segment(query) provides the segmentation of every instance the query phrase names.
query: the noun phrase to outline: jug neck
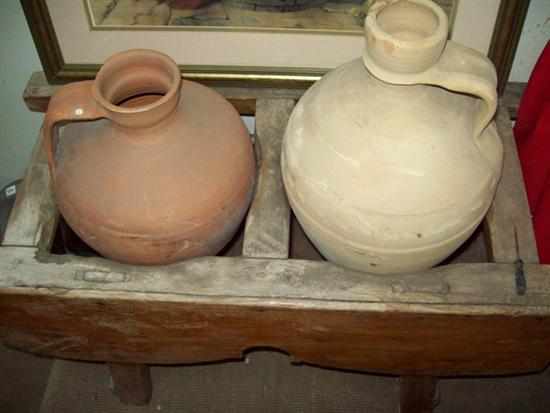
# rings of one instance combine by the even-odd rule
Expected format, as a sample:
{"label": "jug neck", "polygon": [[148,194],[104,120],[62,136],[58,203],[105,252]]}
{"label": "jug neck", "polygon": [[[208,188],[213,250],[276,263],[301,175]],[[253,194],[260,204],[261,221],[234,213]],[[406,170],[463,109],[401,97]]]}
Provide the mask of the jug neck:
{"label": "jug neck", "polygon": [[365,21],[366,44],[364,62],[371,62],[385,71],[406,74],[423,72],[435,64],[439,59],[445,46],[448,34],[448,18],[442,8],[430,0],[378,0],[371,6]]}
{"label": "jug neck", "polygon": [[94,98],[107,113],[108,117],[118,126],[124,128],[139,129],[152,127],[168,117],[175,111],[179,101],[181,82],[181,75],[179,69],[174,61],[164,54],[154,51],[137,49],[117,54],[107,60],[99,71],[94,82],[92,91]]}

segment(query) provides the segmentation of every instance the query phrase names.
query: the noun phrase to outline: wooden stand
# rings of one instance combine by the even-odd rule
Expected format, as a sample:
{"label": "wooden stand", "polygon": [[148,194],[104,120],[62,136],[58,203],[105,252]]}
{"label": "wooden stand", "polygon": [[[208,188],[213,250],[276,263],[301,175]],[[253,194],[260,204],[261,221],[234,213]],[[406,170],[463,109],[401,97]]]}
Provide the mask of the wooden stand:
{"label": "wooden stand", "polygon": [[[221,90],[238,107],[255,108],[260,172],[256,195],[246,221],[242,257],[202,257],[163,267],[144,267],[125,265],[103,259],[52,255],[49,251],[58,221],[45,157],[39,140],[14,208],[0,252],[0,338],[8,346],[36,354],[67,359],[109,362],[116,392],[125,403],[146,403],[150,397],[150,379],[146,364],[178,364],[239,359],[248,348],[265,347],[281,349],[297,360],[315,365],[405,376],[402,380],[401,405],[403,412],[429,411],[435,404],[435,380],[431,377],[516,374],[543,370],[550,360],[550,267],[539,265],[529,213],[507,108],[501,105],[497,123],[505,148],[505,170],[494,202],[484,224],[492,262],[443,265],[422,273],[396,276],[376,276],[347,270],[324,261],[289,258],[290,214],[280,177],[279,162],[281,139],[295,98],[261,90]],[[38,83],[35,75],[27,89],[25,97],[31,108],[43,110],[55,87]],[[522,296],[516,281],[521,257],[527,288]]]}

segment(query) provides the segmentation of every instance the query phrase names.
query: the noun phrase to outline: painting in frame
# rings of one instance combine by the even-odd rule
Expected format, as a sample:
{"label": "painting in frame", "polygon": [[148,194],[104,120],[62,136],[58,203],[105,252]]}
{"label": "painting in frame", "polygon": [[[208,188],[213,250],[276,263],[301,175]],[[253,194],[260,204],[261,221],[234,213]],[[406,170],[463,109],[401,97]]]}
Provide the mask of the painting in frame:
{"label": "painting in frame", "polygon": [[[300,32],[325,32],[361,34],[366,13],[373,0],[84,0],[89,19],[91,30],[134,29],[202,30],[227,30],[272,31],[282,30]],[[458,0],[433,0],[441,6],[449,17],[452,26]]]}
{"label": "painting in frame", "polygon": [[[207,83],[273,85],[277,87],[303,87],[318,79],[326,71],[359,56],[364,45],[362,22],[371,0],[109,0],[21,0],[32,33],[46,74],[52,84],[93,77],[102,62],[111,54],[130,48],[152,48],[172,56],[180,66],[185,77]],[[494,33],[507,29],[504,25],[518,24],[521,17],[502,19],[503,8],[512,9],[516,0],[436,0],[448,14],[451,22],[451,38],[486,53],[489,52]]]}

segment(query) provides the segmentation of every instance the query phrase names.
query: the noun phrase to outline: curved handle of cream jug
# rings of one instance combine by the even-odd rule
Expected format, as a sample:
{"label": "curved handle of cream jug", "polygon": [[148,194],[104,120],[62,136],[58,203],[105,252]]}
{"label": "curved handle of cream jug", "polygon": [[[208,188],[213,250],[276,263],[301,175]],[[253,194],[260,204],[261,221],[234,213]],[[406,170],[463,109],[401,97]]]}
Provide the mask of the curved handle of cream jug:
{"label": "curved handle of cream jug", "polygon": [[454,91],[469,94],[480,98],[480,107],[476,112],[474,124],[474,136],[479,137],[494,118],[498,106],[497,83],[497,75],[493,64],[486,56],[474,50],[449,40],[439,61],[433,68],[433,81],[428,83]]}
{"label": "curved handle of cream jug", "polygon": [[452,41],[448,41],[448,18],[443,9],[431,0],[376,0],[369,9],[365,22],[366,46],[363,55],[364,64],[373,75],[386,82],[399,85],[407,85],[422,84],[439,86],[449,90],[480,97],[480,106],[476,112],[473,129],[473,133],[476,138],[480,136],[493,119],[498,104],[496,71],[491,61],[481,53]]}

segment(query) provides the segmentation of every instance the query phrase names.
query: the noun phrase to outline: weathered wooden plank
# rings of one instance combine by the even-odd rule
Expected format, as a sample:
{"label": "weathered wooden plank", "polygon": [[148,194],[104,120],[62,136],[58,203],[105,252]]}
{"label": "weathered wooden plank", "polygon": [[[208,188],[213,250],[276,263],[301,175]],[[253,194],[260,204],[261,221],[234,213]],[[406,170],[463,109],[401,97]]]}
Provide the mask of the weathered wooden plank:
{"label": "weathered wooden plank", "polygon": [[436,394],[437,386],[437,379],[433,377],[425,376],[420,377],[416,376],[406,376],[400,378],[400,413],[431,413],[437,404],[437,398]]}
{"label": "weathered wooden plank", "polygon": [[[495,198],[486,218],[486,231],[490,244],[490,253],[494,262],[513,262],[519,258],[528,263],[535,263],[539,262],[529,206],[523,182],[522,172],[508,111],[501,104],[497,117],[497,127],[504,146],[504,163],[501,180],[498,186]],[[516,238],[519,245],[516,248]]]}
{"label": "weathered wooden plank", "polygon": [[389,276],[380,276],[350,271],[327,262],[229,257],[202,257],[163,267],[132,266],[96,258],[83,258],[72,256],[54,256],[35,258],[33,249],[2,247],[0,251],[0,290],[22,287],[38,289],[80,291],[92,290],[100,294],[111,292],[119,293],[178,294],[180,300],[187,302],[209,302],[245,304],[263,300],[270,305],[339,310],[350,309],[377,311],[417,311],[421,313],[435,313],[519,315],[524,314],[550,316],[550,266],[525,265],[525,271],[529,287],[525,295],[517,295],[514,279],[515,266],[511,264],[459,264],[437,267],[424,273]]}
{"label": "weathered wooden plank", "polygon": [[[256,100],[263,98],[271,98],[298,99],[303,93],[305,89],[298,88],[294,89],[274,88],[243,88],[223,86],[217,86],[213,88],[225,96],[242,115],[253,115],[256,110]],[[27,106],[31,111],[44,112],[46,111],[51,96],[61,85],[50,85],[46,79],[44,72],[34,72],[31,76],[22,95]]]}
{"label": "weathered wooden plank", "polygon": [[237,258],[202,258],[159,269],[126,266],[102,260],[61,257],[50,262],[35,260],[30,248],[1,248],[0,331],[6,344],[22,350],[55,357],[124,363],[178,364],[241,358],[243,352],[253,347],[272,347],[286,351],[296,360],[318,365],[393,374],[430,375],[506,374],[541,370],[550,358],[550,268],[537,265],[526,265],[530,288],[526,296],[516,296],[512,273],[514,266],[507,264],[473,264],[442,267],[423,274],[392,278],[350,272],[323,262],[269,260]]}
{"label": "weathered wooden plank", "polygon": [[256,104],[256,143],[260,149],[260,155],[258,179],[255,196],[246,220],[243,248],[243,255],[250,257],[288,258],[289,254],[290,222],[290,208],[286,196],[281,176],[280,159],[282,140],[287,123],[295,103],[294,100],[282,99],[259,99]]}
{"label": "weathered wooden plank", "polygon": [[0,302],[0,329],[5,345],[32,353],[70,359],[127,363],[180,364],[235,359],[241,359],[244,350],[261,347],[276,348],[286,352],[296,361],[322,366],[403,375],[478,375],[519,373],[542,370],[550,359],[550,317],[497,315],[461,315],[395,311],[389,304],[384,311],[340,310],[277,305],[268,300],[251,301],[246,305],[217,300],[206,303],[181,301],[179,296],[167,294],[136,293],[126,294],[93,290],[84,291],[54,290],[20,287],[3,290]]}
{"label": "weathered wooden plank", "polygon": [[51,244],[57,223],[58,214],[51,185],[51,181],[45,152],[42,145],[42,141],[39,137],[36,143],[22,184],[18,191],[16,200],[8,221],[2,244],[4,246],[40,246],[47,249]]}
{"label": "weathered wooden plank", "polygon": [[[6,344],[30,352],[64,358],[132,363],[189,363],[237,358],[247,349],[255,347],[274,347],[288,352],[297,360],[325,366],[398,374],[494,374],[536,370],[545,365],[550,337],[548,328],[548,273],[532,275],[532,270],[546,267],[526,266],[534,291],[523,297],[516,297],[510,276],[511,265],[483,264],[478,269],[491,267],[505,272],[494,286],[491,282],[496,274],[490,272],[468,277],[470,266],[465,266],[453,276],[435,275],[436,283],[428,277],[425,283],[416,283],[421,276],[394,284],[390,278],[348,272],[326,263],[232,258],[205,258],[164,268],[161,272],[93,259],[61,259],[50,263],[38,262],[24,270],[26,260],[33,260],[29,248],[3,248],[5,265],[1,272],[0,328]],[[492,304],[479,298],[478,291],[486,295],[499,291],[504,304]],[[316,264],[314,272],[303,267]],[[455,298],[443,299],[446,291]],[[525,344],[524,335],[531,337]]]}
{"label": "weathered wooden plank", "polygon": [[145,405],[149,403],[152,395],[152,388],[150,368],[144,365],[111,363],[109,366],[111,376],[113,380],[113,393],[119,398],[122,403],[132,405]]}

